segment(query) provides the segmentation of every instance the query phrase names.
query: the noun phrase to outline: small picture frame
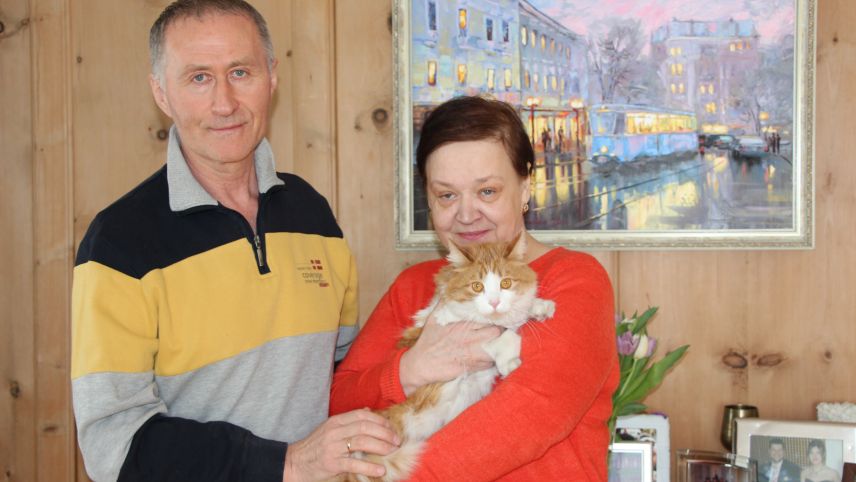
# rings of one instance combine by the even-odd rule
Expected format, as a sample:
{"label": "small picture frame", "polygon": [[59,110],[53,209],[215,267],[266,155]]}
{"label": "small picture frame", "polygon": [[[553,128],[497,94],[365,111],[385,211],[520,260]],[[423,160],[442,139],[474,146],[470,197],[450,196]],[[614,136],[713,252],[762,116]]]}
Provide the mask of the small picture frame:
{"label": "small picture frame", "polygon": [[617,442],[610,445],[610,460],[608,482],[653,482],[652,477],[652,444],[647,442]]}
{"label": "small picture frame", "polygon": [[622,442],[646,442],[652,444],[652,482],[670,482],[670,442],[669,419],[663,414],[640,414],[617,417],[615,432],[616,439]]}
{"label": "small picture frame", "polygon": [[844,463],[843,471],[842,482],[856,482],[856,463]]}
{"label": "small picture frame", "polygon": [[842,480],[845,463],[856,463],[856,424],[824,422],[792,421],[785,421],[746,418],[736,420],[736,453],[757,460],[758,482],[767,482],[775,475],[780,482],[807,480]]}
{"label": "small picture frame", "polygon": [[757,465],[755,461],[747,457],[735,454],[684,449],[676,451],[677,482],[755,482],[757,478]]}

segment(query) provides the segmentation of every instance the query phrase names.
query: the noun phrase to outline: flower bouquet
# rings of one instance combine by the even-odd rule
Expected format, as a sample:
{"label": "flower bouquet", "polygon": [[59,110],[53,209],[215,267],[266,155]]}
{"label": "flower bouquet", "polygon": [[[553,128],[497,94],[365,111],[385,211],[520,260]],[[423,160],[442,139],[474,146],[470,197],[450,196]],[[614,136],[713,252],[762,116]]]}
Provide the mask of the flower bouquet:
{"label": "flower bouquet", "polygon": [[662,381],[669,369],[684,355],[690,345],[684,345],[668,353],[658,361],[651,362],[658,342],[647,335],[647,324],[659,308],[651,307],[640,315],[634,314],[629,318],[622,317],[616,326],[616,330],[620,368],[620,382],[613,395],[613,410],[608,422],[610,438],[615,439],[615,424],[619,416],[641,413],[647,408],[642,402]]}

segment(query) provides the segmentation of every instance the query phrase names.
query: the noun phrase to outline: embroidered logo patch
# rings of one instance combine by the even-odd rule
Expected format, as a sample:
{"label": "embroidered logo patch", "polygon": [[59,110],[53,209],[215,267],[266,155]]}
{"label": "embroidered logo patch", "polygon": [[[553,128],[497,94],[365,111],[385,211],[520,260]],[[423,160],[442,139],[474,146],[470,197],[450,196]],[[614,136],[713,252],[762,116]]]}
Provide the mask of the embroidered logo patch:
{"label": "embroidered logo patch", "polygon": [[329,283],[325,280],[324,273],[324,268],[321,259],[310,259],[308,263],[298,264],[297,269],[305,283],[310,284],[316,284],[320,287],[328,287]]}

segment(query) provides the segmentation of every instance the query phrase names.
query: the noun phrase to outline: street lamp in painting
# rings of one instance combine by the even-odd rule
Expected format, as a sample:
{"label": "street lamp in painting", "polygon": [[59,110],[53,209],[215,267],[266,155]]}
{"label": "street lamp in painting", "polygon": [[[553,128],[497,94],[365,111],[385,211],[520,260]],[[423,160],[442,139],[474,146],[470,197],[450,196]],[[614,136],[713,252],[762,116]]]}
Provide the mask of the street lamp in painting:
{"label": "street lamp in painting", "polygon": [[581,155],[580,151],[581,147],[580,140],[581,131],[580,126],[580,111],[583,107],[583,103],[578,97],[570,101],[570,106],[574,113],[575,127],[575,133],[577,157]]}
{"label": "street lamp in painting", "polygon": [[535,145],[536,133],[535,134],[534,116],[535,108],[540,105],[541,99],[537,97],[527,97],[526,104],[530,111],[530,123],[531,141],[533,146]]}

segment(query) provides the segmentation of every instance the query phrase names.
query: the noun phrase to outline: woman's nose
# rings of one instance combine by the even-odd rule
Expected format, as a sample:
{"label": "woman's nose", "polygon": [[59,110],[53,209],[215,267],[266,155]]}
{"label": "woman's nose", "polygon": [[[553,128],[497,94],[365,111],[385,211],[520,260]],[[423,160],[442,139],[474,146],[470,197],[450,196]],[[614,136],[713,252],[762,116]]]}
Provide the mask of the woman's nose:
{"label": "woman's nose", "polygon": [[464,196],[458,206],[458,210],[456,218],[460,223],[468,224],[473,222],[479,218],[478,210],[475,202],[471,199]]}

